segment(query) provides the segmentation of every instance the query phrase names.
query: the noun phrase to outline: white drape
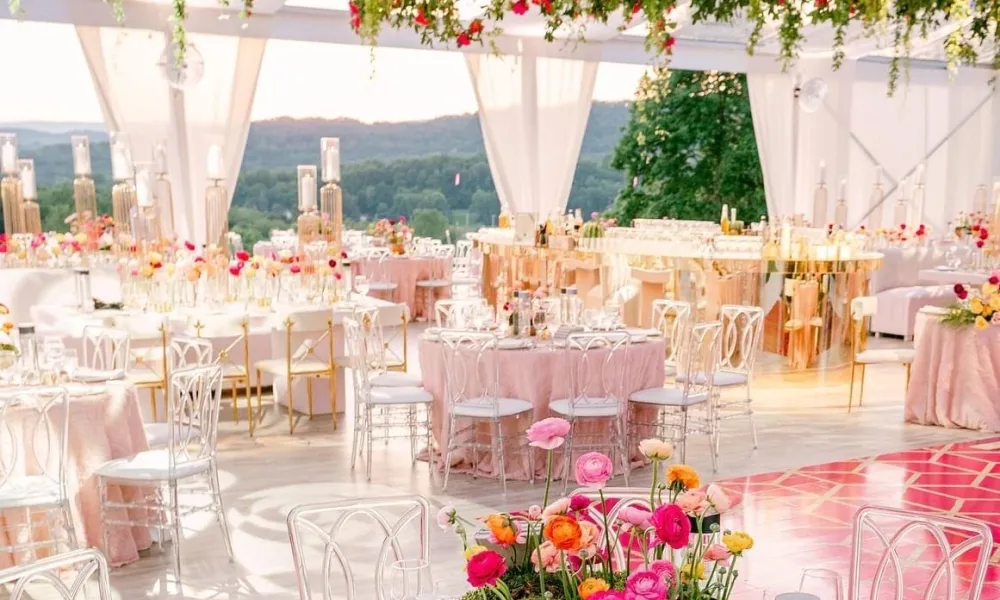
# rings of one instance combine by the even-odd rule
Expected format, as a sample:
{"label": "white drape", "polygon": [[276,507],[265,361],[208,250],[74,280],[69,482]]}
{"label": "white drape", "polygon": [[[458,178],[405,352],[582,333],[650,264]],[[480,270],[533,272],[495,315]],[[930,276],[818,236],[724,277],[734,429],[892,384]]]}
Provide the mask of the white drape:
{"label": "white drape", "polygon": [[763,175],[768,213],[769,217],[789,213],[794,204],[793,178],[792,174],[793,162],[792,124],[791,116],[794,110],[793,79],[783,74],[749,73],[747,78],[752,118],[760,163]]}
{"label": "white drape", "polygon": [[479,116],[488,160],[500,201],[514,213],[533,213],[542,217],[565,211],[590,111],[599,61],[572,60],[525,55],[500,57],[482,54],[468,54],[466,59],[479,110]]}
{"label": "white drape", "polygon": [[77,26],[76,30],[92,75],[107,128],[127,134],[133,161],[151,161],[155,144],[166,143],[173,197],[175,232],[179,238],[203,243],[206,235],[204,205],[208,148],[214,144],[222,149],[225,180],[231,202],[242,160],[250,125],[250,113],[267,39],[223,36],[189,35],[189,41],[197,47],[204,60],[204,76],[197,85],[183,91],[169,88],[157,64],[170,35],[160,32]]}

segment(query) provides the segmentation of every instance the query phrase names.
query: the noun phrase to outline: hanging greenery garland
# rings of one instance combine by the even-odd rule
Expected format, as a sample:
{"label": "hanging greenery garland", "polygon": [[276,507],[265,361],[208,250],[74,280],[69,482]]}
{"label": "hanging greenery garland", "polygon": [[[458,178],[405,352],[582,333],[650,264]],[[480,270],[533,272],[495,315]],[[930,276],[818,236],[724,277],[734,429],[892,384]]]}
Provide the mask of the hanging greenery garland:
{"label": "hanging greenery garland", "polygon": [[[743,19],[752,25],[746,51],[752,55],[767,24],[777,24],[778,58],[786,69],[799,57],[807,26],[828,25],[834,32],[832,49],[834,69],[839,67],[845,58],[845,47],[851,23],[859,25],[863,38],[891,39],[892,55],[889,72],[889,95],[897,89],[901,66],[907,66],[914,42],[947,28],[942,44],[949,71],[955,72],[960,64],[975,64],[981,55],[990,56],[993,69],[1000,69],[1000,37],[1000,0],[809,0],[690,0],[690,13],[694,23],[709,21],[729,24]],[[674,47],[676,23],[670,18],[677,0],[485,0],[480,15],[470,21],[462,19],[458,0],[350,0],[351,25],[364,41],[375,46],[382,28],[411,29],[419,35],[423,44],[461,47],[489,42],[496,51],[495,39],[502,33],[502,21],[535,12],[543,18],[546,41],[555,41],[557,31],[568,31],[571,38],[584,39],[587,23],[606,23],[617,14],[624,19],[621,31],[641,20],[647,21],[646,49],[663,65],[667,63]],[[177,63],[182,64],[187,46],[185,28],[187,15],[186,0],[172,0],[173,38]],[[118,22],[124,22],[123,0],[107,0]],[[252,17],[254,0],[232,0],[242,2],[241,17]],[[22,0],[8,0],[12,15],[20,13]],[[230,6],[230,0],[217,0],[221,6]]]}

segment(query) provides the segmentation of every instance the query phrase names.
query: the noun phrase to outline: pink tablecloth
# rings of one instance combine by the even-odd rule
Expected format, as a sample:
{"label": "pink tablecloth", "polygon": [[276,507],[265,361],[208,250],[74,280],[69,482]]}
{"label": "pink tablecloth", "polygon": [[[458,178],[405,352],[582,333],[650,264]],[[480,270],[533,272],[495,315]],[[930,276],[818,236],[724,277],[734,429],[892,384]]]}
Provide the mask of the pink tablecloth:
{"label": "pink tablecloth", "polygon": [[[450,258],[428,257],[389,257],[382,260],[374,259],[357,259],[353,261],[351,267],[353,275],[364,275],[371,281],[383,281],[396,283],[398,287],[393,293],[371,291],[371,295],[407,305],[412,318],[423,317],[430,318],[433,307],[433,303],[425,309],[424,305],[426,301],[423,293],[418,293],[417,282],[420,281],[451,278],[452,266]],[[431,288],[434,294],[434,300],[450,297],[450,286],[441,288]]]}
{"label": "pink tablecloth", "polygon": [[906,422],[1000,432],[1000,327],[995,326],[980,332],[970,326],[957,328],[943,324],[939,318],[928,317],[916,345],[916,357],[912,366],[910,386],[906,396],[905,415]]}
{"label": "pink tablecloth", "polygon": [[[549,410],[549,402],[570,396],[569,370],[566,351],[557,349],[548,344],[541,344],[533,349],[499,350],[500,370],[499,396],[527,400],[533,404],[534,412],[529,415],[504,419],[503,426],[507,479],[529,479],[529,455],[523,448],[527,442],[525,432],[533,422],[552,415]],[[433,395],[432,425],[435,438],[442,452],[447,419],[445,392],[444,347],[441,343],[424,339],[419,343],[419,361],[424,388]],[[625,377],[625,396],[639,390],[662,386],[665,378],[664,367],[665,342],[655,339],[647,342],[632,344],[628,352]],[[579,443],[593,444],[595,435],[609,435],[613,431],[611,419],[581,419],[574,430],[580,438]],[[453,454],[452,471],[472,471],[472,449],[463,448]],[[499,466],[488,451],[481,451],[478,472],[499,477]],[[542,478],[545,473],[545,455],[539,452],[535,457],[535,475]],[[489,422],[478,430],[480,443],[489,444]],[[563,465],[562,453],[557,452],[554,467],[555,477],[561,477]],[[653,420],[647,409],[640,415],[645,423]],[[439,469],[443,471],[443,455],[434,457]],[[633,461],[642,461],[641,454],[634,448]],[[469,424],[459,420],[457,429],[461,430]],[[470,441],[473,432],[469,431],[463,441]]]}
{"label": "pink tablecloth", "polygon": [[[94,470],[109,460],[126,457],[148,449],[135,387],[119,384],[110,384],[92,395],[70,397],[69,461],[67,467],[68,491],[73,502],[73,523],[79,544],[89,547],[101,547],[104,542],[100,516],[100,498]],[[110,537],[110,548],[105,551],[112,566],[124,565],[139,560],[138,551],[149,547],[151,542],[149,529],[137,527],[131,529],[113,528]],[[26,535],[24,528],[15,525],[24,521],[24,511],[8,511],[0,515],[0,544],[9,545],[9,535]],[[139,490],[121,486],[109,486],[108,493],[111,500],[120,502],[124,499],[132,499]],[[26,563],[35,560],[24,551],[13,555],[0,555],[0,567]],[[10,459],[10,448],[3,447],[5,465]],[[15,424],[16,407],[6,415]]]}

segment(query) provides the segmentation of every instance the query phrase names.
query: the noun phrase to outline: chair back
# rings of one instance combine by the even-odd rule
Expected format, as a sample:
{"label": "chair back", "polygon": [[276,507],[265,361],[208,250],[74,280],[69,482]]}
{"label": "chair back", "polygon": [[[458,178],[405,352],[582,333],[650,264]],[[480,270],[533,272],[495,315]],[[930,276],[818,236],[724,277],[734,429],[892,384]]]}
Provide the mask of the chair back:
{"label": "chair back", "polygon": [[82,356],[83,366],[100,371],[126,371],[129,365],[130,345],[130,340],[128,332],[113,328],[98,326],[87,326],[83,328],[82,345]]}
{"label": "chair back", "polygon": [[[406,371],[408,356],[407,346],[409,314],[408,305],[400,304],[377,306],[359,306],[354,309],[353,317],[362,327],[362,331],[369,357],[370,374],[375,375],[394,369]],[[394,350],[398,346],[400,350]]]}
{"label": "chair back", "polygon": [[652,323],[664,338],[666,349],[665,364],[677,369],[680,356],[688,341],[692,324],[692,306],[689,302],[666,299],[657,299],[652,302]]}
{"label": "chair back", "polygon": [[446,378],[446,397],[449,414],[458,405],[474,405],[489,408],[495,418],[498,414],[499,381],[498,338],[494,333],[451,330],[440,333],[441,342],[444,346],[444,362]]}
{"label": "chair back", "polygon": [[[45,598],[53,597],[46,591],[53,590],[59,600],[87,600],[86,583],[96,576],[99,600],[112,600],[112,594],[107,561],[101,552],[92,548],[68,552],[42,559],[27,565],[17,566],[0,571],[0,585],[8,588],[10,600],[27,600],[38,597],[40,591]],[[67,584],[64,573],[70,569],[74,569],[77,575]]]}
{"label": "chair back", "polygon": [[476,309],[486,305],[486,300],[482,298],[472,298],[456,299],[444,299],[436,301],[434,305],[434,310],[437,328],[456,329],[467,327],[471,322]]}
{"label": "chair back", "polygon": [[473,243],[468,240],[458,240],[455,245],[455,253],[453,259],[453,265],[455,270],[468,274],[471,260],[471,254]]}
{"label": "chair back", "polygon": [[65,389],[60,387],[40,387],[13,391],[0,395],[0,447],[8,451],[0,453],[0,491],[9,485],[17,485],[18,478],[28,476],[39,477],[57,486],[60,492],[59,500],[65,502],[68,497],[66,482],[68,465],[69,425],[70,420],[68,395]]}
{"label": "chair back", "polygon": [[[993,539],[989,525],[980,521],[957,517],[914,512],[892,508],[864,506],[855,514],[854,522],[848,600],[920,598],[924,600],[956,600],[960,598],[980,600],[993,547]],[[862,585],[862,560],[865,567],[875,566],[870,585]],[[915,597],[911,588],[918,582],[927,588]],[[909,582],[904,579],[907,567],[918,573]],[[880,559],[873,564],[872,544]],[[959,590],[961,581],[968,581],[967,589]],[[862,587],[867,588],[867,593],[862,594]]]}
{"label": "chair back", "polygon": [[722,361],[721,348],[722,326],[721,322],[714,322],[696,325],[691,328],[687,347],[683,351],[680,363],[679,375],[683,375],[683,388],[687,397],[704,393],[710,400],[713,396],[715,375],[719,370]]}
{"label": "chair back", "polygon": [[723,327],[722,342],[722,361],[719,368],[723,371],[739,373],[747,376],[748,380],[753,371],[756,359],[760,350],[763,327],[764,313],[762,308],[755,306],[731,305],[723,305],[720,312]]}
{"label": "chair back", "polygon": [[[384,570],[392,562],[416,558],[427,564],[429,576],[430,507],[424,498],[417,496],[359,499],[296,506],[289,514],[286,520],[300,600],[322,600],[370,598],[385,600]],[[358,562],[357,538],[343,531],[356,519],[365,519],[363,533],[365,537],[381,543],[372,576],[373,590],[358,591],[358,582],[368,579],[355,571],[352,556]],[[311,580],[306,554],[307,544],[311,545],[320,543],[323,557],[319,585]],[[400,538],[417,528],[418,555],[414,558],[411,544],[402,542]],[[314,595],[314,588],[323,590]]]}
{"label": "chair back", "polygon": [[855,298],[851,301],[852,331],[852,348],[855,354],[856,354],[866,349],[870,319],[877,311],[878,304],[876,296],[863,296]]}
{"label": "chair back", "polygon": [[[309,360],[317,360],[328,363],[333,368],[334,355],[333,312],[329,306],[325,308],[307,308],[290,310],[283,313],[280,321],[284,330],[284,356],[286,363],[287,372],[291,373],[298,366]],[[319,351],[325,351],[328,356],[324,359],[319,359]]]}
{"label": "chair back", "polygon": [[[218,351],[215,363],[225,367],[238,367],[249,374],[249,317],[245,314],[221,313],[223,314],[215,314],[203,319],[198,319],[193,323],[189,324],[187,330],[189,334],[201,339],[210,340],[229,340],[228,345]],[[232,351],[238,347],[242,348],[243,360],[237,361],[232,358]]]}
{"label": "chair back", "polygon": [[212,357],[213,349],[211,342],[200,338],[181,335],[175,335],[171,337],[168,349],[168,367],[171,372],[182,369],[211,365],[213,361]]}
{"label": "chair back", "polygon": [[625,332],[610,332],[602,334],[590,333],[580,333],[568,335],[566,345],[566,358],[569,364],[570,389],[571,393],[569,410],[571,416],[577,408],[591,405],[603,405],[616,403],[621,407],[627,399],[624,383],[631,337]]}
{"label": "chair back", "polygon": [[168,337],[169,325],[166,316],[145,314],[120,314],[113,317],[115,327],[126,332],[130,338],[129,346],[128,367],[130,375],[143,374],[151,374],[158,378],[166,380],[168,368]]}
{"label": "chair back", "polygon": [[216,365],[212,365],[176,371],[171,377],[168,410],[168,419],[170,434],[168,443],[169,459],[169,470],[173,473],[178,465],[215,458],[219,410],[221,403],[223,376],[222,368]]}
{"label": "chair back", "polygon": [[354,386],[355,404],[360,405],[368,402],[371,389],[371,354],[368,348],[368,341],[365,336],[360,322],[352,318],[345,317],[341,323],[344,330],[345,348],[349,361]]}

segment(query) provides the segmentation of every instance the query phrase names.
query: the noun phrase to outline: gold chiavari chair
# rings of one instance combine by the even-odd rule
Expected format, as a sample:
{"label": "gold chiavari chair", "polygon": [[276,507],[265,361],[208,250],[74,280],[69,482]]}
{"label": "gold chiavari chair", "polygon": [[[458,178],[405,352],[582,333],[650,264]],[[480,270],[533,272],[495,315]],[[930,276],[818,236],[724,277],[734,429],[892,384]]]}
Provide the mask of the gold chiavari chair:
{"label": "gold chiavari chair", "polygon": [[[214,314],[209,317],[196,320],[188,326],[188,333],[199,339],[228,343],[216,353],[215,363],[223,368],[223,386],[228,383],[231,387],[233,421],[239,424],[239,386],[243,387],[247,408],[248,430],[252,437],[255,427],[251,391],[249,344],[249,317],[245,314]],[[233,352],[238,348],[242,348],[242,358],[233,359]]]}
{"label": "gold chiavari chair", "polygon": [[[333,311],[329,308],[311,308],[290,311],[284,314],[278,330],[284,333],[284,356],[265,360],[254,363],[257,385],[258,425],[262,420],[262,393],[261,374],[266,373],[276,378],[283,378],[287,386],[287,405],[290,434],[294,433],[293,385],[295,378],[305,378],[309,418],[313,417],[313,380],[317,378],[328,378],[330,382],[329,396],[334,428],[337,429],[337,385],[333,328]],[[293,344],[297,337],[305,338],[294,351]],[[327,355],[321,359],[316,352],[325,348]]]}
{"label": "gold chiavari chair", "polygon": [[129,339],[129,350],[127,380],[138,388],[149,390],[153,422],[158,421],[157,390],[162,390],[166,399],[169,375],[168,354],[168,321],[163,315],[137,314],[121,314],[113,317],[114,327],[127,332]]}

